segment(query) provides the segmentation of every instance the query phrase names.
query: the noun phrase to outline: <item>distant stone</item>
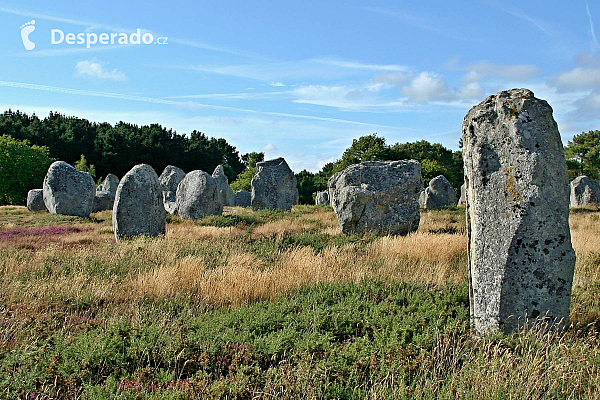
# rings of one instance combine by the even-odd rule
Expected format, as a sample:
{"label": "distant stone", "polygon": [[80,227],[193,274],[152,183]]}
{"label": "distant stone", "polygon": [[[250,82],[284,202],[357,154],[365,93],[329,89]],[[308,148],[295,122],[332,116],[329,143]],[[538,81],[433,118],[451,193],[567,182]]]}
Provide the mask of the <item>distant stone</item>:
{"label": "distant stone", "polygon": [[219,199],[219,193],[216,180],[212,176],[205,172],[200,170],[196,170],[188,173],[178,186],[176,197],[177,211],[180,217],[184,219],[198,219],[208,215],[221,215],[223,209],[223,205]]}
{"label": "distant stone", "polygon": [[420,196],[420,203],[422,207],[432,209],[441,208],[447,206],[455,206],[457,201],[455,191],[450,183],[442,174],[432,179],[429,183],[428,187],[424,190]]}
{"label": "distant stone", "polygon": [[222,165],[218,165],[214,171],[212,175],[216,182],[219,193],[219,200],[223,206],[234,206],[235,202],[234,194],[229,184],[228,179],[225,173]]}
{"label": "distant stone", "polygon": [[294,197],[293,205],[298,205],[299,203],[299,191],[296,186]]}
{"label": "distant stone", "polygon": [[247,191],[243,190],[240,190],[235,193],[234,205],[240,207],[250,207],[251,205],[251,193]]}
{"label": "distant stone", "polygon": [[327,191],[321,191],[323,192],[318,192],[315,199],[315,204],[318,205],[323,205],[327,206],[330,205],[330,201],[329,192]]}
{"label": "distant stone", "polygon": [[108,210],[112,210],[113,208],[115,198],[115,194],[109,191],[96,191],[94,201],[94,205],[92,211],[93,212]]}
{"label": "distant stone", "polygon": [[96,190],[98,192],[110,192],[114,195],[115,194],[120,181],[119,180],[117,176],[113,174],[108,174],[104,180],[103,183],[98,186]]}
{"label": "distant stone", "polygon": [[164,191],[162,192],[163,198],[163,203],[166,211],[170,214],[175,214],[177,210],[176,199],[176,192],[174,191]]}
{"label": "distant stone", "polygon": [[28,211],[43,211],[47,210],[43,198],[43,189],[33,189],[28,192],[27,199],[27,207]]}
{"label": "distant stone", "polygon": [[479,333],[498,332],[508,333],[522,326],[528,319],[533,323],[542,319],[551,326],[555,323],[567,324],[575,259],[570,237],[568,178],[562,142],[551,108],[546,101],[535,98],[533,93],[526,89],[513,89],[490,96],[470,110],[464,120],[462,128],[463,156],[465,173],[471,293],[471,314],[473,326]]}
{"label": "distant stone", "polygon": [[51,164],[45,177],[43,184],[43,197],[46,208],[53,214],[87,217],[91,212],[94,204],[95,186],[94,180],[89,173],[79,171],[64,161],[57,161]]}
{"label": "distant stone", "polygon": [[592,205],[600,206],[600,185],[589,177],[585,176],[580,176],[573,180],[570,185],[570,205],[573,207]]}
{"label": "distant stone", "polygon": [[175,166],[167,165],[161,174],[158,179],[163,192],[176,192],[177,187],[181,180],[185,177],[186,173],[181,169]]}
{"label": "distant stone", "polygon": [[405,160],[401,161],[373,161],[352,165],[331,177],[328,183],[331,204],[337,216],[340,227],[344,233],[387,235],[387,234],[404,235],[417,230],[420,220],[418,197],[423,185],[421,174],[421,166],[419,162],[414,160]]}
{"label": "distant stone", "polygon": [[466,202],[466,187],[464,183],[463,183],[460,188],[461,194],[458,203],[459,206],[465,206]]}
{"label": "distant stone", "polygon": [[161,189],[156,172],[149,164],[139,164],[132,168],[121,180],[116,193],[112,216],[113,228],[117,240],[142,235],[153,236],[164,235],[166,230],[166,212],[163,205]]}
{"label": "distant stone", "polygon": [[257,163],[257,172],[252,180],[252,206],[253,210],[266,209],[277,209],[289,211],[297,200],[298,193],[296,177],[283,157],[271,160]]}

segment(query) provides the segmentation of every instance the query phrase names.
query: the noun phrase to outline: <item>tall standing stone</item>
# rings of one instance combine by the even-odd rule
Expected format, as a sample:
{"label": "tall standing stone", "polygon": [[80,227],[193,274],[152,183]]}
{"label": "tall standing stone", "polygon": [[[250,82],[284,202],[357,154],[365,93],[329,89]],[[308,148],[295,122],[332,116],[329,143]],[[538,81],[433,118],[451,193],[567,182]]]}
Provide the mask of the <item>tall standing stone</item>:
{"label": "tall standing stone", "polygon": [[327,191],[317,192],[315,199],[315,204],[318,205],[323,205],[327,206],[330,205],[330,199],[329,192]]}
{"label": "tall standing stone", "polygon": [[535,98],[533,93],[526,89],[513,89],[490,96],[469,111],[464,120],[462,128],[463,154],[466,190],[466,210],[469,248],[471,318],[474,328],[481,333],[502,331],[508,333],[523,325],[527,317],[530,321],[542,318],[551,323],[568,320],[575,256],[572,246],[568,221],[569,209],[568,176],[561,138],[550,107],[546,101]]}
{"label": "tall standing stone", "polygon": [[166,230],[166,212],[163,205],[161,190],[157,174],[151,166],[146,164],[139,164],[132,168],[121,180],[117,189],[113,209],[112,219],[115,236],[117,240],[142,235],[153,236],[164,235]]}
{"label": "tall standing stone", "polygon": [[455,190],[447,179],[442,174],[432,179],[429,183],[428,187],[421,193],[419,202],[422,207],[433,209],[449,206],[455,206],[457,201]]}
{"label": "tall standing stone", "polygon": [[27,199],[27,207],[28,211],[43,211],[47,210],[43,198],[43,189],[33,189],[28,192]]}
{"label": "tall standing stone", "polygon": [[220,215],[223,209],[223,205],[219,199],[219,193],[216,180],[212,176],[205,172],[200,170],[196,170],[188,173],[178,186],[176,195],[177,211],[180,217],[184,219],[198,219],[208,215]]}
{"label": "tall standing stone", "polygon": [[108,174],[104,180],[103,183],[98,186],[96,190],[98,192],[111,192],[113,195],[116,194],[116,191],[120,182],[117,176],[113,174]]}
{"label": "tall standing stone", "polygon": [[280,209],[288,212],[292,207],[297,197],[297,182],[296,177],[283,157],[272,160],[256,163],[257,171],[251,182],[252,188],[252,206],[253,210],[266,209]]}
{"label": "tall standing stone", "polygon": [[233,192],[229,184],[228,179],[225,173],[222,165],[218,165],[214,171],[212,175],[216,182],[219,193],[219,200],[223,206],[235,206],[235,197]]}
{"label": "tall standing stone", "polygon": [[575,207],[590,205],[600,205],[600,185],[589,177],[585,176],[581,176],[574,179],[570,184],[570,206]]}
{"label": "tall standing stone", "polygon": [[45,177],[43,184],[43,197],[46,208],[53,214],[57,214],[86,217],[91,213],[94,204],[95,190],[96,186],[94,181],[89,173],[76,170],[74,167],[63,161],[57,161],[51,164]]}
{"label": "tall standing stone", "polygon": [[340,227],[344,233],[353,233],[357,234],[372,233],[377,235],[398,234],[407,234],[417,230],[420,222],[420,212],[418,199],[423,183],[421,175],[421,166],[419,162],[414,160],[404,160],[400,161],[373,161],[352,165],[331,177],[328,182],[331,205],[336,213]]}

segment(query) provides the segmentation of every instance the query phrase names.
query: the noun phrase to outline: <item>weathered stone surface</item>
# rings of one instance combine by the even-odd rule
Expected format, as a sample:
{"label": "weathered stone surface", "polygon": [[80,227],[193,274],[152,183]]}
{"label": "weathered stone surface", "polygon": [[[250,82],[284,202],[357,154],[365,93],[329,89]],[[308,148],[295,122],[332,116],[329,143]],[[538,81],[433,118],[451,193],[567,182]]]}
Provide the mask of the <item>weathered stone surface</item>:
{"label": "weathered stone surface", "polygon": [[186,173],[182,170],[176,166],[168,165],[161,174],[158,179],[163,192],[176,192],[177,187],[181,180],[185,177]]}
{"label": "weathered stone surface", "polygon": [[418,197],[423,185],[421,174],[421,167],[419,162],[414,160],[404,160],[400,161],[374,161],[353,165],[329,178],[328,185],[331,204],[336,214],[341,228],[344,233],[351,233],[362,234],[367,232],[379,235],[394,234],[406,234],[417,230],[420,220]]}
{"label": "weathered stone surface", "polygon": [[170,214],[175,214],[177,210],[176,199],[176,192],[174,191],[164,191],[162,192],[163,198],[163,203],[166,211]]}
{"label": "weathered stone surface", "polygon": [[460,192],[461,190],[461,195],[459,199],[458,204],[460,206],[465,206],[466,202],[466,187],[464,183],[461,185]]}
{"label": "weathered stone surface", "polygon": [[296,186],[294,197],[293,205],[298,205],[299,203],[299,191]]}
{"label": "weathered stone surface", "polygon": [[443,207],[456,205],[456,194],[454,189],[448,180],[443,175],[439,175],[431,180],[428,186],[420,195],[419,203],[422,207],[427,208],[434,209]]}
{"label": "weathered stone surface", "polygon": [[471,315],[474,328],[481,333],[500,331],[510,332],[522,325],[527,317],[531,320],[544,317],[547,322],[566,321],[568,317],[575,256],[572,246],[568,221],[569,211],[568,176],[561,138],[548,102],[537,99],[528,89],[513,89],[490,96],[469,111],[463,122],[462,133],[467,206],[467,226],[469,234],[469,255],[471,294]]}
{"label": "weathered stone surface", "polygon": [[240,190],[235,193],[234,205],[240,207],[250,207],[251,205],[251,193],[247,191],[243,190]]}
{"label": "weathered stone surface", "polygon": [[112,210],[113,208],[115,197],[115,193],[108,191],[96,191],[94,201],[94,205],[92,211],[93,212],[108,210]]}
{"label": "weathered stone surface", "polygon": [[223,205],[219,200],[219,193],[216,180],[212,176],[205,172],[200,170],[196,170],[188,173],[178,186],[176,196],[177,211],[180,217],[186,219],[198,219],[208,215],[220,215],[223,210]]}
{"label": "weathered stone surface", "polygon": [[166,228],[166,212],[163,205],[161,189],[157,175],[153,168],[146,164],[139,164],[132,168],[121,180],[117,189],[113,210],[112,221],[116,239],[119,240],[130,237],[143,235],[152,236],[164,235]]}
{"label": "weathered stone surface", "polygon": [[330,205],[330,199],[329,192],[327,191],[321,191],[323,192],[318,192],[315,199],[315,204],[318,205]]}
{"label": "weathered stone surface", "polygon": [[589,177],[585,176],[581,176],[574,179],[570,184],[570,206],[575,207],[590,205],[600,205],[600,185]]}
{"label": "weathered stone surface", "polygon": [[33,189],[28,192],[27,199],[27,209],[30,211],[42,211],[47,210],[43,198],[43,189]]}
{"label": "weathered stone surface", "polygon": [[57,161],[51,164],[45,177],[43,184],[43,197],[46,208],[53,214],[68,215],[86,217],[91,213],[94,204],[95,186],[94,180],[89,173],[79,171],[64,161]]}
{"label": "weathered stone surface", "polygon": [[271,160],[257,163],[257,172],[252,181],[252,206],[253,210],[266,209],[279,209],[287,211],[291,209],[298,195],[296,177],[283,158],[278,158]]}
{"label": "weathered stone surface", "polygon": [[103,183],[98,186],[96,190],[98,192],[103,192],[107,191],[112,193],[113,195],[116,194],[116,191],[119,184],[119,180],[117,176],[113,174],[108,174],[104,180]]}
{"label": "weathered stone surface", "polygon": [[223,206],[234,206],[235,202],[235,197],[233,192],[230,186],[229,187],[228,179],[225,173],[222,165],[218,165],[214,171],[212,175],[216,182],[219,193],[219,200]]}

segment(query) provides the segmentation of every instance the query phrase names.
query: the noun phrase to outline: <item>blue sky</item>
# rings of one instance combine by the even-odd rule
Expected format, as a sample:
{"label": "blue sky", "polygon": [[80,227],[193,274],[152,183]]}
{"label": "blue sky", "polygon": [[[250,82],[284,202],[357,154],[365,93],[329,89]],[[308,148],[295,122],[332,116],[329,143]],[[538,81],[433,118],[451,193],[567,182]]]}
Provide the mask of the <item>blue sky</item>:
{"label": "blue sky", "polygon": [[[51,2],[0,1],[0,25],[4,31],[0,41],[0,109],[18,109],[44,117],[52,110],[101,122],[158,123],[186,134],[194,129],[229,140],[242,153],[265,150],[267,158],[285,157],[294,171],[320,169],[324,163],[339,158],[354,138],[376,132],[392,143],[425,139],[457,150],[462,120],[468,109],[492,93],[516,87],[528,87],[552,105],[564,142],[583,131],[600,128],[600,47],[593,22],[600,21],[599,1],[429,1],[375,2],[335,1],[270,2],[248,1],[94,2],[71,1]],[[51,44],[51,29],[73,34],[150,33],[154,38],[167,37],[167,45],[105,44]],[[23,46],[21,26],[35,19],[29,38],[36,46],[30,52]]]}

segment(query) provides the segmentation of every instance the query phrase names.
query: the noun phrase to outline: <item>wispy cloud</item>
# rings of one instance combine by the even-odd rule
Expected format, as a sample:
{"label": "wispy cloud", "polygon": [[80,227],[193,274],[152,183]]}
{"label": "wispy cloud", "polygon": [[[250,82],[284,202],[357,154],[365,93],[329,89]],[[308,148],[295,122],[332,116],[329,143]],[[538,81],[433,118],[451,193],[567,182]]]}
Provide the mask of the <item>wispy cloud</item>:
{"label": "wispy cloud", "polygon": [[463,81],[471,82],[478,81],[486,77],[500,77],[507,80],[526,80],[534,77],[540,74],[540,69],[536,66],[527,64],[505,65],[492,64],[492,63],[486,61],[482,61],[463,68],[470,71],[462,77]]}
{"label": "wispy cloud", "polygon": [[101,80],[106,80],[125,81],[126,77],[124,73],[116,69],[108,70],[104,67],[102,63],[95,61],[85,60],[77,62],[75,67],[76,73],[79,76],[86,78]]}
{"label": "wispy cloud", "polygon": [[586,9],[589,21],[590,26],[591,46],[591,50],[594,51],[599,51],[600,49],[600,45],[596,36],[594,25],[592,17],[587,0],[586,1]]}
{"label": "wispy cloud", "polygon": [[276,87],[282,87],[287,86],[281,82],[268,82],[269,86]]}
{"label": "wispy cloud", "polygon": [[521,10],[513,6],[509,8],[498,2],[494,1],[488,1],[488,5],[489,4],[496,8],[509,14],[524,20],[532,24],[547,35],[552,36],[554,35],[549,31],[537,20],[533,18]]}
{"label": "wispy cloud", "polygon": [[429,21],[429,19],[423,17],[408,13],[403,11],[377,7],[368,6],[363,8],[363,10],[375,13],[396,19],[406,25],[432,32],[441,32],[441,29],[437,27]]}
{"label": "wispy cloud", "polygon": [[291,95],[291,91],[274,91],[272,92],[253,92],[231,93],[216,93],[170,96],[163,97],[166,99],[205,99],[228,100],[258,100],[278,98]]}
{"label": "wispy cloud", "polygon": [[323,58],[314,60],[318,62],[324,64],[343,68],[368,70],[375,71],[387,71],[391,72],[396,71],[406,71],[408,67],[393,64],[389,65],[372,64],[368,64],[357,62]]}

